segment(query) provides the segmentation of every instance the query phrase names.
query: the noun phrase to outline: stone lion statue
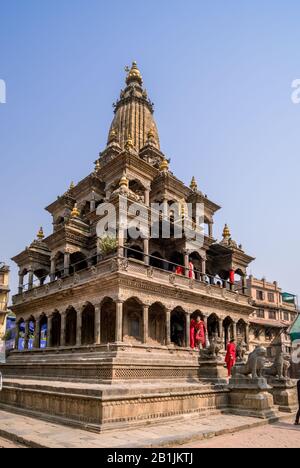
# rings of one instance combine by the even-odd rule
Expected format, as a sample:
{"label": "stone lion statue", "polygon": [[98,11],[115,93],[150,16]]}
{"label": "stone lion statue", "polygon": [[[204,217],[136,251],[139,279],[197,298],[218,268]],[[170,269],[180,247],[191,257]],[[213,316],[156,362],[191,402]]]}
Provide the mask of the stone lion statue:
{"label": "stone lion statue", "polygon": [[279,353],[278,353],[274,362],[272,366],[268,368],[266,368],[264,372],[265,376],[276,377],[280,379],[288,380],[289,376],[289,370],[291,366],[290,357],[290,356],[282,352],[281,352]]}
{"label": "stone lion statue", "polygon": [[237,345],[236,353],[237,351],[237,361],[240,362],[244,362],[247,349],[247,346],[245,342],[243,341],[239,342]]}
{"label": "stone lion statue", "polygon": [[265,368],[266,362],[267,350],[263,347],[259,345],[253,352],[249,354],[247,363],[242,365],[238,365],[233,368],[233,376],[235,377],[239,375],[248,376],[252,375],[252,379],[261,378],[263,377],[263,372]]}
{"label": "stone lion statue", "polygon": [[208,348],[201,351],[201,355],[203,358],[210,359],[219,359],[219,354],[222,349],[222,340],[218,335],[216,332],[212,337],[210,341],[210,344]]}

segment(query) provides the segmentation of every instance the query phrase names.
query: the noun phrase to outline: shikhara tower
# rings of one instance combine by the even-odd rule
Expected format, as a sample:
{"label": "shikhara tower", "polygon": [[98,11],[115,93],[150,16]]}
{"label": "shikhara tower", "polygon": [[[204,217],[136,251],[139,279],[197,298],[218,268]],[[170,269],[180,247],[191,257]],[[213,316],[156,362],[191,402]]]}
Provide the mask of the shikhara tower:
{"label": "shikhara tower", "polygon": [[[158,130],[153,115],[153,104],[149,99],[137,64],[133,63],[127,74],[126,86],[115,106],[115,115],[109,132],[107,146],[96,161],[95,170],[76,185],[72,183],[66,192],[46,208],[53,219],[53,232],[45,238],[42,228],[31,245],[13,259],[19,266],[19,292],[12,300],[18,323],[17,350],[12,353],[2,371],[6,377],[4,390],[0,395],[2,404],[56,419],[98,429],[115,424],[204,410],[208,411],[226,407],[228,400],[227,390],[214,386],[214,378],[207,387],[207,369],[199,361],[199,353],[190,349],[190,317],[201,315],[206,323],[209,337],[218,335],[224,346],[232,336],[249,345],[249,317],[253,310],[246,289],[246,268],[252,260],[232,238],[227,225],[220,243],[216,241],[213,230],[214,214],[221,208],[199,190],[195,177],[188,187],[170,171],[168,157],[161,152]],[[96,208],[110,202],[120,211],[120,193],[129,203],[138,203],[150,211],[150,203],[203,203],[206,228],[203,246],[193,252],[187,239],[129,239],[119,226],[119,245],[100,250],[96,230],[99,219]],[[235,274],[243,279],[237,287]],[[220,377],[218,368],[215,376],[219,382]],[[195,272],[191,276],[191,264]]]}

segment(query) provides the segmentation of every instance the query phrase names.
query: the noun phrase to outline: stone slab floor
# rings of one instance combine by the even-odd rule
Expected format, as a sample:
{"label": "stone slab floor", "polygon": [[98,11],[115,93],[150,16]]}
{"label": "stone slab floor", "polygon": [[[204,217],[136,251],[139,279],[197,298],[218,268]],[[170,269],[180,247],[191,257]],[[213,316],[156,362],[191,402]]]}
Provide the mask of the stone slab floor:
{"label": "stone slab floor", "polygon": [[294,419],[290,419],[290,420],[264,427],[250,429],[237,433],[224,435],[210,440],[196,442],[187,444],[179,447],[192,448],[271,448],[300,448],[300,426],[297,427],[293,426]]}
{"label": "stone slab floor", "polygon": [[[207,419],[196,416],[188,416],[172,421],[124,430],[112,431],[101,434],[90,433],[79,429],[63,426],[16,414],[0,411],[0,437],[10,440],[15,443],[31,447],[52,448],[135,448],[150,447],[154,448],[182,446],[188,443],[187,447],[204,446],[220,447],[230,443],[236,444],[231,435],[221,437],[225,434],[231,434],[242,430],[246,431],[236,440],[241,443],[247,443],[249,430],[251,438],[262,444],[261,435],[270,434],[266,442],[272,442],[272,434],[276,434],[281,443],[290,444],[293,440],[300,448],[300,432],[289,423],[283,421],[277,425],[270,427],[262,420],[253,418],[229,415],[217,415],[211,416]],[[274,444],[278,445],[277,439],[273,439]],[[204,441],[213,437],[212,441]]]}

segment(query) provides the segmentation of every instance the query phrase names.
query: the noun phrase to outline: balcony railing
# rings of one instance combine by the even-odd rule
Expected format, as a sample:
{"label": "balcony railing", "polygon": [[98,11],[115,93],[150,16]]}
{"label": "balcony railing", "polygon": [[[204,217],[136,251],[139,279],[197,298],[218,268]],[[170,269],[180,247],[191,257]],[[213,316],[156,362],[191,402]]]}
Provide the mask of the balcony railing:
{"label": "balcony railing", "polygon": [[[243,300],[244,303],[249,302],[249,298],[247,294],[247,290],[241,287],[239,283],[234,283],[224,280],[217,276],[212,276],[201,272],[196,269],[192,271],[181,265],[167,261],[165,259],[152,256],[145,256],[142,252],[129,248],[124,248],[125,256],[119,256],[115,254],[105,258],[98,258],[97,262],[87,268],[82,269],[71,274],[66,274],[65,269],[56,271],[57,278],[51,282],[49,275],[41,280],[35,281],[32,288],[27,285],[23,286],[23,290],[17,295],[13,297],[13,304],[16,305],[24,301],[30,300],[86,283],[99,277],[105,277],[109,274],[120,272],[129,274],[137,278],[147,278],[147,280],[192,290],[205,292],[224,299],[237,301]],[[138,254],[145,260],[131,257]],[[161,262],[161,267],[152,265],[157,262]],[[76,270],[76,265],[72,265],[72,269]],[[86,259],[91,261],[94,259]],[[78,263],[82,265],[82,261]]]}

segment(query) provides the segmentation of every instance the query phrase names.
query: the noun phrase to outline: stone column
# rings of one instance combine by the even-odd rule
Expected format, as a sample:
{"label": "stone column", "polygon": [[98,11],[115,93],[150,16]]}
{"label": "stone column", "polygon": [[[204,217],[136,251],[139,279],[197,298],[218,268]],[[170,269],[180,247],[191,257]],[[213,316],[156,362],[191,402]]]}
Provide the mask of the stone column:
{"label": "stone column", "polygon": [[64,276],[68,276],[70,271],[70,253],[66,251],[64,254]]}
{"label": "stone column", "polygon": [[35,322],[35,326],[34,343],[34,348],[36,349],[40,349],[40,318],[37,318]]}
{"label": "stone column", "polygon": [[123,302],[121,301],[117,301],[116,304],[116,334],[115,332],[116,337],[116,341],[117,343],[121,343],[123,340]]}
{"label": "stone column", "polygon": [[119,227],[118,236],[118,253],[120,257],[124,257],[124,231],[122,227]]}
{"label": "stone column", "polygon": [[233,338],[235,341],[236,343],[237,341],[237,323],[235,320],[232,325],[233,333]]}
{"label": "stone column", "polygon": [[250,324],[248,323],[246,323],[245,327],[246,343],[248,352],[250,349]]}
{"label": "stone column", "polygon": [[190,340],[190,325],[191,317],[189,313],[186,313],[186,347],[189,348],[190,348],[191,345]]}
{"label": "stone column", "polygon": [[65,345],[65,337],[66,319],[66,314],[64,311],[61,315],[61,330],[60,343],[60,347],[64,347]]}
{"label": "stone column", "polygon": [[27,350],[28,349],[29,341],[29,328],[30,322],[28,319],[25,323],[25,328],[24,345],[24,350]]}
{"label": "stone column", "polygon": [[143,342],[145,345],[148,341],[148,332],[149,314],[149,306],[147,305],[143,305]]}
{"label": "stone column", "polygon": [[243,294],[247,294],[247,278],[248,277],[244,276],[242,278],[242,292]]}
{"label": "stone column", "polygon": [[95,307],[95,343],[96,345],[100,345],[101,343],[101,306],[99,305]]}
{"label": "stone column", "polygon": [[50,275],[50,280],[51,282],[55,281],[56,264],[56,262],[55,258],[51,258],[51,262]]}
{"label": "stone column", "polygon": [[19,325],[21,324],[17,323],[16,326],[15,344],[15,350],[18,350],[19,346],[19,336],[20,330],[19,332],[20,327]]}
{"label": "stone column", "polygon": [[224,339],[224,335],[223,320],[224,319],[220,318],[218,319],[219,325],[219,336],[222,340]]}
{"label": "stone column", "polygon": [[34,274],[32,269],[30,269],[28,275],[28,290],[31,290],[33,287]]}
{"label": "stone column", "polygon": [[205,280],[206,272],[206,258],[202,258],[201,261],[202,278],[203,282]]}
{"label": "stone column", "polygon": [[146,189],[144,193],[145,204],[148,208],[150,205],[150,190],[148,189]]}
{"label": "stone column", "polygon": [[77,312],[77,324],[76,341],[76,346],[81,346],[82,344],[82,311],[80,310],[78,311]]}
{"label": "stone column", "polygon": [[213,224],[211,221],[208,225],[209,235],[210,238],[213,238]]}
{"label": "stone column", "polygon": [[50,316],[47,316],[47,348],[53,347],[52,346],[52,315],[48,315]]}
{"label": "stone column", "polygon": [[188,251],[184,251],[184,260],[185,272],[185,276],[188,277],[189,277],[189,262],[190,258],[189,257],[189,253]]}
{"label": "stone column", "polygon": [[209,340],[208,329],[208,315],[206,314],[202,314],[204,315],[203,320],[205,325],[206,333],[206,344],[207,344]]}
{"label": "stone column", "polygon": [[166,344],[168,347],[171,343],[171,310],[169,309],[167,310],[166,311]]}
{"label": "stone column", "polygon": [[18,293],[21,294],[22,294],[24,286],[24,274],[20,272],[19,273],[19,284]]}
{"label": "stone column", "polygon": [[147,266],[148,265],[150,264],[149,249],[149,240],[150,239],[146,238],[143,240],[144,248],[144,262]]}

